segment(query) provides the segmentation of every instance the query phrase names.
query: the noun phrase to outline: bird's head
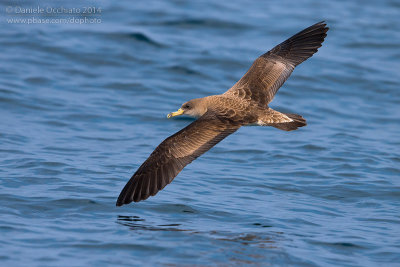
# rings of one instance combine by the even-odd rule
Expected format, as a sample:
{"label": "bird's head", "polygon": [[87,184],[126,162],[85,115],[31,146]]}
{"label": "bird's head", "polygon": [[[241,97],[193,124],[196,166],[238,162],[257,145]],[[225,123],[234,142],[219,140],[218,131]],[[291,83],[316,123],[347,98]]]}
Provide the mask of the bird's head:
{"label": "bird's head", "polygon": [[172,112],[167,115],[167,118],[169,118],[182,115],[187,115],[193,117],[199,117],[203,115],[207,110],[207,106],[204,104],[206,104],[203,98],[199,98],[197,99],[193,99],[189,101],[184,103],[176,112]]}

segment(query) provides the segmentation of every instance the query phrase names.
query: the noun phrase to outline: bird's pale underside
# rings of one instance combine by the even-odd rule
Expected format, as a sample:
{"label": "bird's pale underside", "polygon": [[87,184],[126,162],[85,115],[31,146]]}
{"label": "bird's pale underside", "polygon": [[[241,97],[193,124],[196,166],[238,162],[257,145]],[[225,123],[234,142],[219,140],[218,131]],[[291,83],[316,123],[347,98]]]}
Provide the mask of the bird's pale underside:
{"label": "bird's pale underside", "polygon": [[320,22],[311,26],[300,32],[278,45],[268,52],[256,59],[248,71],[235,85],[223,94],[205,97],[188,101],[176,112],[170,113],[168,117],[184,114],[200,118],[178,132],[164,140],[151,154],[132,176],[119,195],[116,205],[120,206],[132,202],[138,202],[156,194],[172,181],[185,166],[210,149],[223,139],[237,130],[242,126],[251,125],[272,126],[285,131],[290,131],[306,125],[306,121],[302,116],[295,114],[287,114],[276,111],[268,107],[273,98],[278,90],[289,77],[295,67],[313,55],[323,43],[328,28],[324,22]]}

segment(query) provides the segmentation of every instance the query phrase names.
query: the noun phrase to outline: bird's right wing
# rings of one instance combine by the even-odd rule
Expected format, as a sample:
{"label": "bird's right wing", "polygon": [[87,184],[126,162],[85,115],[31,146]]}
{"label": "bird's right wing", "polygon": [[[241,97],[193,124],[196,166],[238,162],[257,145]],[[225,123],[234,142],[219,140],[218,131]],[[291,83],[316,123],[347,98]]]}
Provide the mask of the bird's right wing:
{"label": "bird's right wing", "polygon": [[253,101],[262,106],[266,106],[273,98],[278,90],[289,77],[295,67],[313,55],[323,43],[328,28],[324,22],[320,22],[309,27],[298,33],[275,47],[255,60],[253,64],[244,76],[231,88],[224,94],[230,95]]}
{"label": "bird's right wing", "polygon": [[133,175],[121,192],[116,203],[117,207],[134,201],[135,202],[147,199],[149,196],[153,196],[171,182],[185,166],[210,149],[219,142],[229,135],[235,132],[241,126],[235,125],[219,117],[209,110],[201,117],[186,127],[163,141]]}

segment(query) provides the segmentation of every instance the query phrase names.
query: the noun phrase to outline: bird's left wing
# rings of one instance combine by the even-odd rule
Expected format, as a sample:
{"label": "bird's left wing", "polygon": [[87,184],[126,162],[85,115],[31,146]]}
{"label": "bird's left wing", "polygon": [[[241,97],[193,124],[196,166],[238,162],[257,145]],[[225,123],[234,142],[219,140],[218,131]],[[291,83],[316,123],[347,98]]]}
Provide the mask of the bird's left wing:
{"label": "bird's left wing", "polygon": [[235,132],[241,125],[235,125],[212,112],[208,110],[203,116],[186,127],[163,141],[133,175],[121,192],[116,203],[118,207],[133,201],[138,202],[146,199],[150,196],[154,196],[157,192],[161,190],[174,179],[183,168],[229,135]]}
{"label": "bird's left wing", "polygon": [[246,74],[231,88],[225,94],[241,98],[252,101],[261,106],[266,106],[274,97],[279,88],[283,85],[293,71],[295,67],[312,56],[322,44],[329,28],[328,28],[324,22],[320,22],[313,25],[296,34],[290,38],[278,45],[268,52],[262,55],[255,60]]}

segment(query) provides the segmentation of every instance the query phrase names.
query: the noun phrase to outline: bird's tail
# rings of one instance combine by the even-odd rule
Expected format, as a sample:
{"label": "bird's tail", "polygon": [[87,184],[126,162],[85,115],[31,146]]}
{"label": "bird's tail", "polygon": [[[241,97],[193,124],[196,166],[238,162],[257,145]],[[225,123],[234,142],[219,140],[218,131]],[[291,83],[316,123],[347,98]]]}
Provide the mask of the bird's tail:
{"label": "bird's tail", "polygon": [[307,125],[306,120],[300,115],[296,114],[292,114],[284,113],[286,116],[293,120],[294,121],[283,123],[277,123],[270,125],[272,126],[279,129],[287,131],[291,131]]}

